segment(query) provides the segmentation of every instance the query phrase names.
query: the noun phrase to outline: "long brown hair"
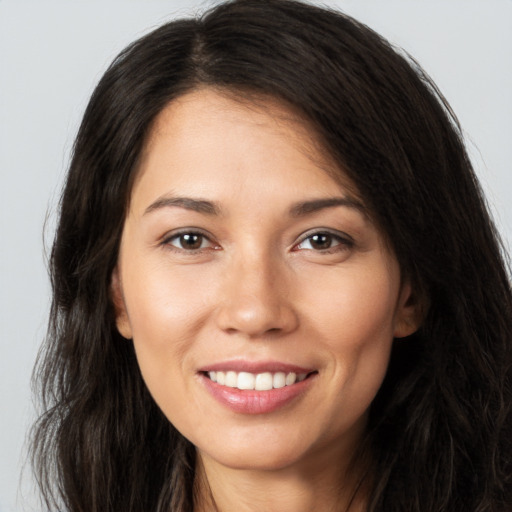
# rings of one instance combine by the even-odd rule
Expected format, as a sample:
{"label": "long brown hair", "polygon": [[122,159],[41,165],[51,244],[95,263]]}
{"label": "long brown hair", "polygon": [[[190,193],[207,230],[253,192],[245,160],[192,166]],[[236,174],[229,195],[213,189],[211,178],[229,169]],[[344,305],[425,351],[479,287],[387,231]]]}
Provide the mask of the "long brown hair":
{"label": "long brown hair", "polygon": [[131,342],[121,339],[116,330],[109,289],[137,160],[155,116],[172,100],[199,86],[214,86],[236,92],[269,95],[299,110],[317,131],[328,151],[357,187],[396,254],[402,270],[429,307],[422,328],[406,341],[396,341],[387,377],[372,406],[367,442],[373,461],[369,512],[505,511],[512,502],[512,292],[503,253],[462,140],[457,120],[433,83],[415,62],[398,52],[372,30],[341,13],[290,0],[237,0],[218,5],[199,18],[172,21],[132,44],[116,58],[99,83],[86,110],[76,141],[60,207],[60,218],[51,257],[53,300],[47,340],[35,375],[44,410],[34,430],[33,450],[35,469],[47,507],[74,512],[192,511],[195,448],[174,429],[151,398],[141,378]]}

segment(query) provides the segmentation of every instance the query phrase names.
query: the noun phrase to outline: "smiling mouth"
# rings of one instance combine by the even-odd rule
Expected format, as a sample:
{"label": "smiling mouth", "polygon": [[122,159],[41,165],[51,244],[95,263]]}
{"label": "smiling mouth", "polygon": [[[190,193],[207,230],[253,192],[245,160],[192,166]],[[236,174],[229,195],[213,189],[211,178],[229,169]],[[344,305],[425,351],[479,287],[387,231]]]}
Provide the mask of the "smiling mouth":
{"label": "smiling mouth", "polygon": [[220,385],[241,390],[266,391],[288,387],[305,380],[317,372],[315,371],[307,373],[283,372],[269,372],[257,373],[226,371],[210,371],[201,373],[212,381]]}

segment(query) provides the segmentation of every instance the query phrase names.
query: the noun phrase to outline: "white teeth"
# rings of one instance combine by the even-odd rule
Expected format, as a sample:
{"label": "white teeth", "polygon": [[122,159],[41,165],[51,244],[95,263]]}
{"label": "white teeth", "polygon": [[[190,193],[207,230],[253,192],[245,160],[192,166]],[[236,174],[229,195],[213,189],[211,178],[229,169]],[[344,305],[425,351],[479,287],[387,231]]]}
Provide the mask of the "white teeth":
{"label": "white teeth", "polygon": [[279,372],[274,374],[273,379],[273,388],[281,388],[285,386],[286,384],[286,374],[283,372]]}
{"label": "white teeth", "polygon": [[307,377],[307,373],[297,374],[293,372],[286,373],[280,372],[273,373],[269,372],[254,374],[247,372],[239,372],[229,371],[225,372],[219,371],[211,371],[207,374],[212,381],[222,385],[243,390],[253,390],[262,391],[281,388],[287,386],[303,381]]}
{"label": "white teeth", "polygon": [[286,375],[286,380],[285,382],[287,386],[294,384],[296,380],[296,374],[292,372]]}
{"label": "white teeth", "polygon": [[238,389],[245,390],[250,390],[255,389],[255,377],[253,374],[245,372],[241,372],[238,374],[237,385]]}
{"label": "white teeth", "polygon": [[268,390],[272,389],[273,385],[273,377],[271,373],[269,372],[265,372],[267,373],[262,373],[257,375],[255,379],[255,385],[254,389],[259,391]]}
{"label": "white teeth", "polygon": [[237,377],[237,373],[233,371],[228,371],[225,377],[225,381],[224,385],[235,388],[237,385],[238,381]]}

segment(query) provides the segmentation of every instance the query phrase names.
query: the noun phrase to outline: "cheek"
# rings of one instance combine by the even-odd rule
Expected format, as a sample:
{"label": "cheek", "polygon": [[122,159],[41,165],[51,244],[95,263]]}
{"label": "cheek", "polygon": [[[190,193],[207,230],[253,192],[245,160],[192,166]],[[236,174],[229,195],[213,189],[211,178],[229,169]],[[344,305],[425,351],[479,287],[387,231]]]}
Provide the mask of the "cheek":
{"label": "cheek", "polygon": [[340,270],[331,274],[328,278],[323,280],[323,286],[318,286],[320,281],[316,280],[316,286],[303,287],[306,291],[302,300],[303,304],[308,304],[309,311],[305,314],[314,324],[318,330],[323,331],[332,342],[335,349],[338,344],[337,339],[340,346],[357,350],[366,345],[377,344],[379,340],[393,338],[393,333],[395,312],[397,305],[399,288],[397,282],[385,267],[381,268],[377,267],[373,272],[353,272]]}
{"label": "cheek", "polygon": [[363,413],[369,406],[378,391],[386,373],[393,339],[395,310],[398,298],[398,287],[392,275],[385,268],[371,273],[338,273],[328,280],[324,290],[309,291],[308,312],[303,315],[309,319],[310,337],[317,339],[319,349],[323,349],[329,356],[328,377],[333,383],[333,402],[343,404],[344,412],[355,417]]}
{"label": "cheek", "polygon": [[169,402],[178,399],[186,391],[187,381],[184,377],[195,372],[191,355],[204,319],[207,315],[204,296],[197,287],[201,279],[193,279],[190,272],[166,268],[161,265],[145,266],[137,265],[136,261],[132,268],[125,267],[124,291],[128,315],[132,330],[133,340],[139,366],[148,389],[166,414],[173,407]]}
{"label": "cheek", "polygon": [[164,265],[157,263],[146,268],[135,265],[136,271],[130,273],[130,277],[126,279],[125,296],[129,298],[127,304],[128,313],[134,333],[134,338],[144,340],[144,343],[154,344],[156,348],[162,344],[162,348],[184,344],[183,336],[198,328],[198,321],[205,314],[206,306],[205,293],[206,282],[196,270],[195,274],[191,269],[169,268]]}

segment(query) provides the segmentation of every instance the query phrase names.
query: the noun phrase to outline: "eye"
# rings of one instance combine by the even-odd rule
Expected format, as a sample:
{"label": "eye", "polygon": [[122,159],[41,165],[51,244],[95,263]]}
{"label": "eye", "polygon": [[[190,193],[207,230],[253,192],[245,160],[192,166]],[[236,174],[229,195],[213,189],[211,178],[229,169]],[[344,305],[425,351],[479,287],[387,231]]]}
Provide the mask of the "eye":
{"label": "eye", "polygon": [[353,245],[353,243],[348,236],[344,237],[330,232],[323,231],[312,233],[303,238],[301,242],[295,246],[295,250],[308,250],[328,252],[331,250],[342,250]]}
{"label": "eye", "polygon": [[164,240],[164,244],[178,250],[191,252],[209,248],[216,248],[215,244],[213,244],[207,236],[199,232],[189,231],[185,232],[181,232],[171,236]]}

